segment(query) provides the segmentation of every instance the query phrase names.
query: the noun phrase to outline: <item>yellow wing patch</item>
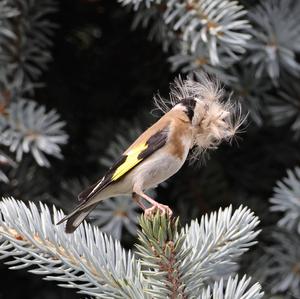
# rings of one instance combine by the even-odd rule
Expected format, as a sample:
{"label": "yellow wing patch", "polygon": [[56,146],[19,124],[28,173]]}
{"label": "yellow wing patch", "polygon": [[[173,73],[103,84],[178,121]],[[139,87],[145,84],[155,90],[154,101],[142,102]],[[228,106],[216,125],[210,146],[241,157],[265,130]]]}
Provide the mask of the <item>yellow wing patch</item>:
{"label": "yellow wing patch", "polygon": [[127,153],[127,157],[125,161],[117,168],[112,177],[112,181],[115,181],[122,177],[125,174],[135,166],[141,161],[143,160],[142,158],[138,158],[141,152],[148,148],[148,145],[145,143],[138,145],[132,149]]}

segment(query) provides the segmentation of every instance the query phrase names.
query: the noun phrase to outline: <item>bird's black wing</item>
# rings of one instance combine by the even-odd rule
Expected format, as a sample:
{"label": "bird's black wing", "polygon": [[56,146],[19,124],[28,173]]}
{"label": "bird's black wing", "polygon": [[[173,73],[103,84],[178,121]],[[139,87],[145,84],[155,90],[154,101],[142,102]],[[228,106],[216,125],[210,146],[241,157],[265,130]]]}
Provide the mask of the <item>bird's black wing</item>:
{"label": "bird's black wing", "polygon": [[164,129],[160,130],[153,135],[145,142],[137,143],[128,151],[120,157],[120,158],[108,171],[101,180],[90,186],[85,190],[78,195],[78,200],[82,203],[86,202],[89,199],[94,196],[105,188],[112,183],[120,179],[137,165],[163,146],[164,146],[166,142],[168,137],[169,128],[167,125]]}

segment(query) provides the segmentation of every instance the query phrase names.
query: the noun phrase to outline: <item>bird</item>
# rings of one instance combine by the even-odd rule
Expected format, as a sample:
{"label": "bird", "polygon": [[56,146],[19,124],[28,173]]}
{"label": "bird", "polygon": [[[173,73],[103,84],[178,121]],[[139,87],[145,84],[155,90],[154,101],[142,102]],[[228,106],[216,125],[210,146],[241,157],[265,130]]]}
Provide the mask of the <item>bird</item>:
{"label": "bird", "polygon": [[[195,74],[195,78],[187,77],[184,81],[180,76],[172,83],[168,101],[157,95],[154,99],[155,106],[164,113],[156,122],[142,133],[124,152],[120,157],[99,180],[78,195],[79,204],[73,211],[58,222],[60,224],[66,221],[65,231],[72,234],[75,230],[95,207],[103,200],[122,195],[129,195],[145,211],[145,215],[151,215],[157,210],[172,216],[172,211],[169,207],[158,202],[145,193],[148,189],[155,187],[175,174],[183,166],[190,152],[193,158],[198,157],[208,149],[215,149],[223,140],[230,141],[243,122],[240,109],[229,101],[223,101],[224,92],[218,81],[205,74]],[[146,208],[141,199],[150,203],[152,207]]]}

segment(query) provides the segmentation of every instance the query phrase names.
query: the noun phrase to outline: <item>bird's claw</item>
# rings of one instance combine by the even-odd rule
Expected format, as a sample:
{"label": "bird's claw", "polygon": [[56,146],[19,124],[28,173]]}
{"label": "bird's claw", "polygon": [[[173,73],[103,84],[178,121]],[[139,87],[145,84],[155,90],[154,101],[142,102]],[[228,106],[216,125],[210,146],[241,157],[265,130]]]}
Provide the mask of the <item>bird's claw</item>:
{"label": "bird's claw", "polygon": [[144,213],[147,217],[154,215],[158,209],[160,211],[162,215],[166,214],[170,217],[171,217],[173,213],[171,209],[166,205],[159,204],[155,204],[150,208],[146,209]]}

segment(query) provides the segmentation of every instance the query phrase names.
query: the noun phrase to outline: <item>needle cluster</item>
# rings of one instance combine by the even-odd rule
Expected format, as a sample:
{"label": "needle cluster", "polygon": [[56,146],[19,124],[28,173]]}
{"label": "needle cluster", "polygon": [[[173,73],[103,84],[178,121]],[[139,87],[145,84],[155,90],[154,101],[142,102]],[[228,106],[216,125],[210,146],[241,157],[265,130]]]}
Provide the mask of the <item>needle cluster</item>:
{"label": "needle cluster", "polygon": [[44,275],[46,280],[57,281],[60,286],[76,288],[82,294],[104,298],[158,299],[171,298],[208,298],[212,292],[214,298],[228,298],[226,294],[231,294],[232,298],[257,299],[262,298],[263,293],[259,284],[250,285],[250,279],[230,278],[223,289],[224,281],[216,282],[213,287],[209,287],[207,282],[219,272],[222,265],[227,267],[236,263],[236,259],[256,242],[254,240],[258,233],[255,229],[258,223],[258,219],[249,209],[241,207],[233,212],[231,207],[202,217],[200,222],[194,221],[183,229],[179,229],[178,219],[171,219],[165,215],[157,214],[151,218],[141,217],[140,224],[142,229],[139,233],[139,242],[136,255],[130,251],[125,251],[118,242],[100,232],[97,228],[85,223],[72,235],[64,233],[64,227],[53,224],[62,218],[62,213],[53,208],[53,215],[44,203],[37,206],[31,202],[28,207],[22,202],[11,198],[0,201],[0,251],[1,259],[8,259],[7,263],[11,269],[28,269],[31,273]]}

